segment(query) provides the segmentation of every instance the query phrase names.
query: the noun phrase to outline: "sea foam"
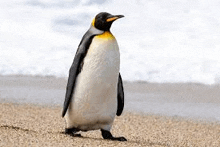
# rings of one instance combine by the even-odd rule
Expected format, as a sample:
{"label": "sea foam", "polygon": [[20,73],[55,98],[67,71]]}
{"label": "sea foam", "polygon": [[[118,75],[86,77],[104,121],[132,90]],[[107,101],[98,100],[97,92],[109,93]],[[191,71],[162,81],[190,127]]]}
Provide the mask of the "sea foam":
{"label": "sea foam", "polygon": [[123,0],[119,1],[112,0],[108,2],[87,0],[80,1],[72,0],[65,1],[61,0],[13,0],[9,1],[0,1],[0,9],[0,73],[2,75],[7,75],[14,74],[51,76],[64,77],[68,77],[68,70],[71,65],[78,45],[83,35],[88,29],[93,18],[96,14],[102,11],[106,11],[115,14],[122,14],[126,17],[115,22],[114,23],[111,30],[116,37],[120,47],[121,57],[121,73],[124,80],[131,81],[142,81],[162,83],[170,82],[174,83],[183,82],[188,82],[208,84],[216,84],[220,83],[220,54],[219,50],[220,46],[220,18],[220,4],[217,0],[207,1],[190,1],[184,0],[180,1],[174,0],[167,1],[135,0],[127,1]]}

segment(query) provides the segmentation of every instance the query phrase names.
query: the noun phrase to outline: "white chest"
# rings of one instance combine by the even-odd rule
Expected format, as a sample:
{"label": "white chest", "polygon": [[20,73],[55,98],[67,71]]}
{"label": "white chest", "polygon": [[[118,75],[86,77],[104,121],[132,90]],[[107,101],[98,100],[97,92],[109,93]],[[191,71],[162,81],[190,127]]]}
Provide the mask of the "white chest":
{"label": "white chest", "polygon": [[119,50],[117,42],[114,38],[109,39],[97,37],[94,37],[86,56],[83,61],[82,69],[76,80],[75,88],[73,98],[70,106],[68,112],[67,122],[68,126],[73,127],[71,126],[77,127],[81,129],[88,130],[100,128],[107,127],[107,129],[111,128],[112,123],[116,114],[117,108],[117,88],[119,72],[120,62],[120,57]]}
{"label": "white chest", "polygon": [[107,78],[113,76],[119,72],[120,61],[120,57],[118,45],[116,40],[113,38],[110,40],[105,39],[97,37],[94,37],[86,56],[83,62],[83,71],[84,69],[86,70],[82,72],[87,72],[90,74],[94,73],[93,77],[97,77],[97,75],[100,79],[102,77]]}

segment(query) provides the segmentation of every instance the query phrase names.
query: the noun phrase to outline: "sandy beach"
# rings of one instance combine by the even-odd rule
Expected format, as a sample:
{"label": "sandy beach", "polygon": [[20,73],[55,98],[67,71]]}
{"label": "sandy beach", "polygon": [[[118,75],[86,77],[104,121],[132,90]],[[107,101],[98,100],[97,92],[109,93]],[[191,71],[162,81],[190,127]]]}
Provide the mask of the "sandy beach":
{"label": "sandy beach", "polygon": [[[197,84],[167,84],[133,83],[125,82],[126,103],[125,110],[122,116],[116,118],[112,130],[113,136],[123,136],[127,138],[128,142],[123,142],[103,140],[99,130],[96,131],[82,132],[82,137],[74,137],[68,136],[63,133],[65,126],[65,122],[61,115],[63,100],[65,91],[66,79],[50,77],[6,76],[0,76],[0,146],[76,146],[199,146],[220,146],[220,124],[218,120],[218,109],[214,113],[215,107],[207,109],[208,104],[219,106],[219,100],[218,95],[220,94],[218,85],[212,86],[208,86]],[[204,118],[202,114],[204,109],[197,108],[198,112],[194,115],[184,116],[189,114],[185,113],[178,115],[171,113],[171,109],[166,111],[162,108],[153,109],[153,107],[162,106],[168,104],[167,107],[177,104],[179,107],[181,103],[188,103],[196,107],[199,104],[204,104],[201,106],[206,106],[209,116]],[[154,103],[154,106],[149,106],[150,110],[141,108]],[[139,102],[144,104],[140,108],[136,106]],[[213,111],[214,115],[209,115],[209,111]],[[186,104],[182,109],[178,109],[178,111],[188,107]],[[147,101],[153,103],[143,103]],[[186,111],[192,112],[194,109]],[[165,95],[164,98],[160,96]],[[210,117],[211,119],[206,119]]]}
{"label": "sandy beach", "polygon": [[73,137],[63,134],[65,126],[65,121],[60,117],[61,107],[48,107],[29,105],[23,105],[3,103],[0,106],[0,146],[4,147],[5,146],[44,146],[199,146],[197,147],[206,146],[220,146],[220,124],[214,123],[210,123],[198,122],[181,119],[161,116],[145,115],[126,113],[121,117],[117,117],[112,128],[112,133],[116,136],[124,135],[128,140],[127,142],[110,141],[102,139],[100,131],[95,131],[83,132],[81,133],[83,137]]}

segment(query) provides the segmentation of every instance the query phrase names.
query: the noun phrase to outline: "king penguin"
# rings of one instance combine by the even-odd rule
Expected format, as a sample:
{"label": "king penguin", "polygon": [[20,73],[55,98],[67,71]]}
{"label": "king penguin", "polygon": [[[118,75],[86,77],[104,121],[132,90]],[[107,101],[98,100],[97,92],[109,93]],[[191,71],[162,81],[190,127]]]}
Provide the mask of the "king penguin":
{"label": "king penguin", "polygon": [[121,76],[119,72],[120,66],[120,56],[118,44],[115,38],[110,31],[110,28],[113,22],[118,19],[124,17],[123,15],[112,15],[105,12],[101,12],[95,16],[88,31],[86,32],[81,41],[76,52],[72,65],[70,68],[63,110],[62,115],[66,121],[66,125],[65,133],[74,136],[80,136],[80,134],[75,134],[80,131],[101,130],[102,138],[106,139],[122,141],[126,141],[125,137],[113,137],[110,131],[111,129],[116,115],[119,116],[121,115],[124,107],[124,93],[122,80]]}

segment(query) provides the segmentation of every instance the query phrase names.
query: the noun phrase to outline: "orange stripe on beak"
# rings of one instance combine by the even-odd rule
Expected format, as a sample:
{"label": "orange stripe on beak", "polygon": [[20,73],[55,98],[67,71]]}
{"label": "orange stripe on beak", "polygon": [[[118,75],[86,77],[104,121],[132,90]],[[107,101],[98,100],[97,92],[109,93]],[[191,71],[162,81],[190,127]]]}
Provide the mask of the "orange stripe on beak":
{"label": "orange stripe on beak", "polygon": [[120,17],[111,17],[113,18],[109,18],[105,21],[109,22],[113,21],[119,18]]}

